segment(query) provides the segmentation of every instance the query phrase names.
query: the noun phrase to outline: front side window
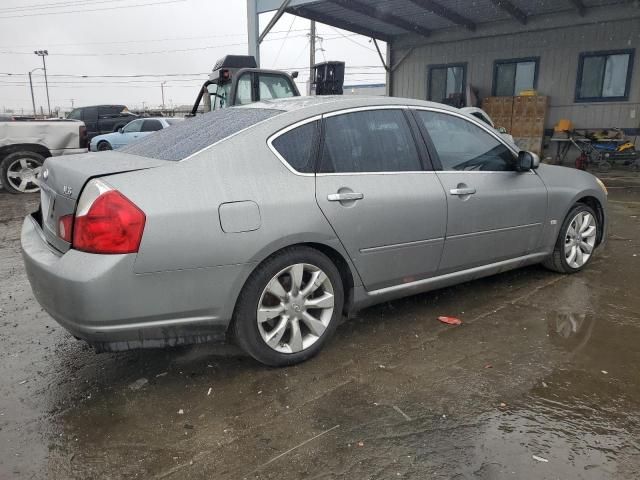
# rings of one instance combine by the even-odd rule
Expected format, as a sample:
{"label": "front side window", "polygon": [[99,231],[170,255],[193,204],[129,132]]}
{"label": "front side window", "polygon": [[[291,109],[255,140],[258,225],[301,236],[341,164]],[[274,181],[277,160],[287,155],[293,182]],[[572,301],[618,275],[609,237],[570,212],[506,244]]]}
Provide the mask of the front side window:
{"label": "front side window", "polygon": [[347,113],[325,118],[325,137],[319,171],[324,173],[421,171],[422,168],[415,143],[405,116],[401,110],[385,109]]}
{"label": "front side window", "polygon": [[455,100],[463,94],[465,86],[466,67],[462,64],[456,65],[442,65],[429,67],[428,92],[428,100],[442,103],[448,100]]}
{"label": "front side window", "polygon": [[229,98],[232,82],[227,82],[222,84],[210,84],[207,88],[209,92],[210,96],[212,100],[212,110],[217,110],[228,107]]}
{"label": "front side window", "polygon": [[453,115],[429,111],[418,111],[418,117],[428,132],[444,171],[468,171],[472,170],[483,171],[514,171],[516,159],[513,153],[501,142],[484,130],[469,121]]}
{"label": "front side window", "polygon": [[134,120],[126,125],[123,129],[123,133],[135,133],[140,132],[142,126],[143,120]]}
{"label": "front side window", "polygon": [[295,170],[301,173],[314,173],[314,155],[319,121],[313,121],[300,126],[280,135],[272,141],[272,145],[284,160]]}
{"label": "front side window", "polygon": [[501,60],[496,61],[494,67],[494,75],[493,96],[515,96],[520,94],[523,90],[532,90],[536,88],[538,61],[537,57],[529,59],[523,59]]}
{"label": "front side window", "polygon": [[291,82],[286,78],[279,75],[263,74],[259,74],[258,80],[260,100],[264,100],[291,97],[295,95]]}
{"label": "front side window", "polygon": [[576,94],[576,101],[606,101],[627,100],[629,92],[634,53],[633,49],[623,51],[583,53],[580,57],[578,71]]}
{"label": "front side window", "polygon": [[162,124],[159,120],[153,119],[149,120],[144,120],[144,122],[141,129],[142,132],[152,132],[157,131],[163,129]]}

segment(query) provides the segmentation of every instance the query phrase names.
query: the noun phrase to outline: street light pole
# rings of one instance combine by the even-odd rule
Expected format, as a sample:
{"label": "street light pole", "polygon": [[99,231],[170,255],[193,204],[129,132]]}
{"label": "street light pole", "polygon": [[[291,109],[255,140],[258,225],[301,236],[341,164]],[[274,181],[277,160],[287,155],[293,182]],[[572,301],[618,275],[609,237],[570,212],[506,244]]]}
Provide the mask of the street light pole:
{"label": "street light pole", "polygon": [[165,81],[161,83],[162,101],[162,109],[164,112],[165,108],[165,103],[164,90],[164,86],[166,82],[167,81]]}
{"label": "street light pole", "polygon": [[45,80],[45,81],[47,100],[48,107],[49,117],[51,117],[51,110],[50,103],[48,86],[48,82],[45,57],[48,56],[48,50],[37,50],[33,52],[38,56],[42,57]]}

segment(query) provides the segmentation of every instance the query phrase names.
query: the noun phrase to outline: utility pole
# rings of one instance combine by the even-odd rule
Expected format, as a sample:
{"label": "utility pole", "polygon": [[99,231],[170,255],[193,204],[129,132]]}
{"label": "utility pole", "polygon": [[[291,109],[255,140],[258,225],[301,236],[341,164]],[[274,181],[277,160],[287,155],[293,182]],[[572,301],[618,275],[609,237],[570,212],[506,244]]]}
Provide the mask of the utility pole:
{"label": "utility pole", "polygon": [[33,114],[35,118],[37,116],[37,112],[36,110],[34,93],[32,79],[32,71],[28,72],[30,86],[31,98],[32,100]]}
{"label": "utility pole", "polygon": [[72,110],[74,109],[74,99],[72,98],[70,99]]}
{"label": "utility pole", "polygon": [[45,80],[45,81],[47,100],[48,107],[49,117],[51,117],[51,110],[49,97],[48,82],[45,57],[48,56],[48,50],[37,50],[33,52],[38,56],[42,57]]}
{"label": "utility pole", "polygon": [[309,96],[312,94],[313,82],[315,79],[315,72],[314,68],[315,62],[315,54],[316,46],[315,48],[316,34],[316,25],[314,20],[312,19],[310,29],[310,43],[309,72],[308,94]]}
{"label": "utility pole", "polygon": [[165,103],[164,90],[164,86],[166,82],[167,81],[165,81],[161,83],[162,101],[162,110],[166,109],[165,108]]}

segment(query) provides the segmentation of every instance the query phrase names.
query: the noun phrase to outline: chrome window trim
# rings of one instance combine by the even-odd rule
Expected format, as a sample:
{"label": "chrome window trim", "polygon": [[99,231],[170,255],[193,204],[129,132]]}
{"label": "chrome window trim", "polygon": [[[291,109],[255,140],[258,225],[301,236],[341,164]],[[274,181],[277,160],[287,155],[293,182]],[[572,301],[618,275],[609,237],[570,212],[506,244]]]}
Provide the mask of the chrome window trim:
{"label": "chrome window trim", "polygon": [[392,105],[386,104],[384,105],[370,105],[359,107],[353,107],[329,112],[322,114],[322,118],[329,118],[334,116],[352,113],[364,111],[377,110],[405,110],[411,107],[407,105],[403,104]]}
{"label": "chrome window trim", "polygon": [[321,120],[323,115],[315,115],[315,116],[304,119],[289,125],[269,136],[267,140],[267,146],[271,151],[289,171],[299,176],[311,177],[315,176],[315,173],[306,173],[300,172],[293,168],[288,162],[277,150],[272,143],[282,135],[294,129],[309,123]]}
{"label": "chrome window trim", "polygon": [[397,171],[369,172],[348,172],[320,173],[316,173],[316,177],[335,176],[341,176],[380,175],[390,175],[413,174],[436,174],[436,171],[429,171],[421,170],[419,171]]}
{"label": "chrome window trim", "polygon": [[431,111],[439,113],[447,114],[458,117],[474,125],[479,127],[488,133],[505,146],[513,153],[517,156],[520,151],[517,151],[503,139],[497,130],[489,128],[490,127],[479,120],[464,113],[452,111],[447,109],[440,109],[436,107],[414,106],[410,106],[409,109],[414,110]]}

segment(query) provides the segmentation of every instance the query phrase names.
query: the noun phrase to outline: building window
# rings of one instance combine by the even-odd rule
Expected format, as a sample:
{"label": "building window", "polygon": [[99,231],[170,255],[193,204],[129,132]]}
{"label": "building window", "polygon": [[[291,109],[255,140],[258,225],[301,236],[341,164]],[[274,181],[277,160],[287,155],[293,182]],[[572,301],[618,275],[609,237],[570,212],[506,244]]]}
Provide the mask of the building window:
{"label": "building window", "polygon": [[464,93],[466,77],[466,64],[450,64],[448,65],[435,65],[429,66],[428,73],[428,100],[444,103],[454,103],[462,97]]}
{"label": "building window", "polygon": [[575,101],[607,101],[628,100],[633,61],[635,50],[629,50],[597,52],[581,53],[579,60]]}
{"label": "building window", "polygon": [[494,67],[493,96],[511,96],[518,95],[525,90],[536,89],[539,57],[530,58],[502,60],[495,60]]}

